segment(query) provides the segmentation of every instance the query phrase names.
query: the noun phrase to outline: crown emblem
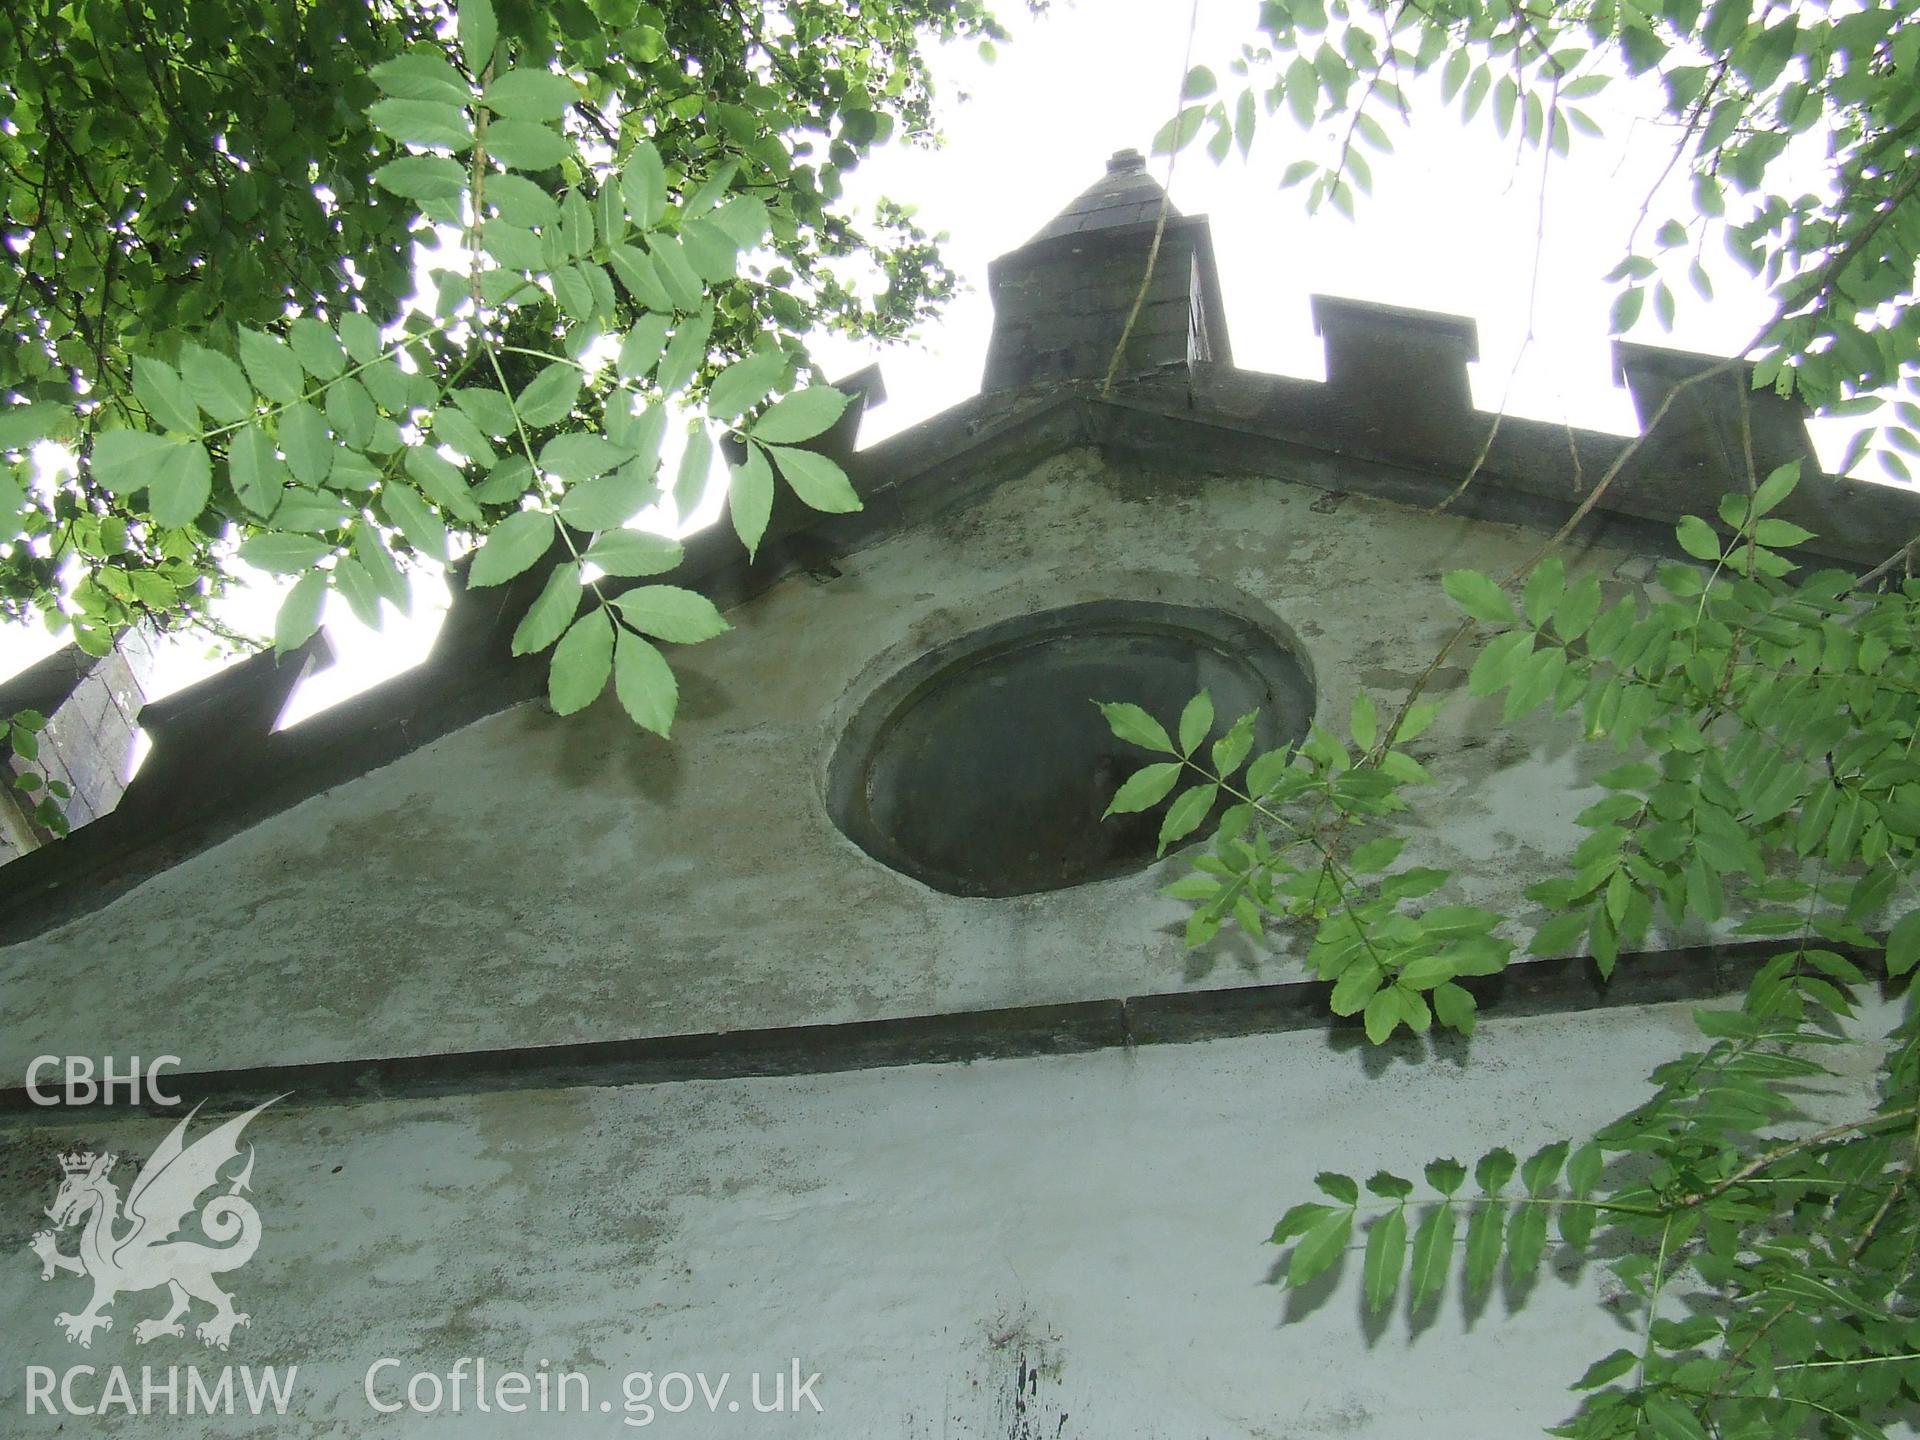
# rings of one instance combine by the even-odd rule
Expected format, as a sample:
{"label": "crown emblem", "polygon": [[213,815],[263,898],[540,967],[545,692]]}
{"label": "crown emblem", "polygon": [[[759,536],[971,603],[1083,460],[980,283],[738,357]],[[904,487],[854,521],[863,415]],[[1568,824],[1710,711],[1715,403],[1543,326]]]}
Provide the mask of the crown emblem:
{"label": "crown emblem", "polygon": [[[60,1158],[62,1168],[65,1173],[70,1175],[87,1173],[92,1167],[97,1157],[93,1151],[77,1151],[63,1154]],[[106,1162],[106,1169],[111,1170],[115,1157],[108,1156]]]}

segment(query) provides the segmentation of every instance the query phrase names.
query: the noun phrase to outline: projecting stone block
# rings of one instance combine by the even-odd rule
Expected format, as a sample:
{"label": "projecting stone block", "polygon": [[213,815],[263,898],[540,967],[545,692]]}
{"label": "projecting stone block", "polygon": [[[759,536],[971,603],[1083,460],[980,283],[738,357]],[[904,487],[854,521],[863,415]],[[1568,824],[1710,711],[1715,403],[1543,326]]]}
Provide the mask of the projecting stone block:
{"label": "projecting stone block", "polygon": [[1613,350],[1616,379],[1625,383],[1652,453],[1665,468],[1687,474],[1698,473],[1721,488],[1746,488],[1749,444],[1757,481],[1778,466],[1797,459],[1812,462],[1814,454],[1806,427],[1806,406],[1766,388],[1753,390],[1751,365],[1722,357],[1618,341]]}
{"label": "projecting stone block", "polygon": [[255,782],[266,767],[266,749],[294,689],[306,675],[332,664],[332,651],[323,631],[289,654],[260,653],[227,667],[196,684],[144,707],[139,718],[153,748],[121,800],[123,810],[197,812]]}

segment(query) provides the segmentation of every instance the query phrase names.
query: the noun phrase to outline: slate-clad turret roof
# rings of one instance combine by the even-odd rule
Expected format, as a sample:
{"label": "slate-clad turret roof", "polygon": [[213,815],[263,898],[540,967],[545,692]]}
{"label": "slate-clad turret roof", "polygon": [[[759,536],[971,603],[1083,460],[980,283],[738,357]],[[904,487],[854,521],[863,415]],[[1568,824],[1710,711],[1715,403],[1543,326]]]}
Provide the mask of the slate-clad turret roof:
{"label": "slate-clad turret roof", "polygon": [[[1128,149],[1117,152],[1108,160],[1104,177],[1081,193],[1036,235],[1030,243],[1087,231],[1114,228],[1156,219],[1166,197],[1163,188],[1147,174],[1145,160],[1138,150]],[[1180,212],[1169,204],[1166,213],[1170,219],[1180,218]]]}

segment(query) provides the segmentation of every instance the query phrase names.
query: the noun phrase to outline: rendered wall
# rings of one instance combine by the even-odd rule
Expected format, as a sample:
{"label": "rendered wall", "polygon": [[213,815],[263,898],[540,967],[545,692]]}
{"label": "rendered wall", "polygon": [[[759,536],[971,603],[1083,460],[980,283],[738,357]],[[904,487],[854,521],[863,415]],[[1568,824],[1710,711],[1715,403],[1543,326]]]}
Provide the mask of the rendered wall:
{"label": "rendered wall", "polygon": [[[231,1287],[252,1319],[223,1354],[185,1338],[133,1344],[132,1324],[165,1308],[163,1290],[119,1298],[117,1326],[84,1351],[60,1337],[52,1317],[85,1298],[79,1277],[43,1282],[25,1244],[57,1176],[56,1152],[86,1145],[147,1154],[171,1121],[77,1116],[0,1134],[0,1433],[53,1433],[50,1417],[25,1415],[25,1367],[174,1365],[299,1367],[287,1417],[72,1419],[65,1433],[151,1436],[811,1435],[842,1440],[1196,1440],[1533,1436],[1570,1413],[1569,1383],[1594,1359],[1638,1338],[1603,1302],[1617,1288],[1603,1268],[1551,1251],[1519,1319],[1501,1286],[1479,1307],[1454,1294],[1418,1318],[1363,1319],[1357,1234],[1336,1281],[1292,1295],[1272,1284],[1279,1253],[1261,1242],[1319,1169],[1417,1171],[1426,1159],[1576,1136],[1644,1098],[1643,1074],[1686,1044],[1686,1006],[1484,1022],[1469,1051],[1303,1033],[1057,1058],[824,1075],[303,1108],[297,1095],[252,1122],[253,1188],[266,1239]],[[386,1357],[374,1394],[394,1404],[416,1370],[445,1376],[459,1358],[583,1371],[612,1414],[500,1416],[465,1413],[374,1415],[363,1396],[367,1368]],[[798,1358],[823,1414],[684,1413],[626,1427],[622,1379],[629,1372],[787,1372]],[[75,1390],[91,1406],[104,1380]]]}
{"label": "rendered wall", "polygon": [[[1077,450],[1057,457],[938,518],[839,561],[838,578],[795,578],[730,613],[734,634],[675,655],[684,698],[671,745],[638,733],[610,700],[562,721],[529,704],[482,721],[188,859],[94,913],[0,952],[0,1074],[44,1053],[179,1054],[195,1070],[922,1014],[1298,978],[1291,955],[1230,939],[1191,957],[1178,940],[1184,908],[1156,893],[1180,868],[1177,859],[1113,881],[1005,901],[941,896],[869,859],[834,829],[822,806],[824,767],[843,724],[871,688],[927,649],[999,620],[1059,605],[1114,598],[1219,606],[1297,637],[1317,680],[1320,719],[1342,728],[1356,689],[1393,704],[1457,619],[1438,587],[1441,570],[1466,564],[1504,575],[1538,546],[1536,533],[1268,479],[1143,473]],[[1565,854],[1601,753],[1576,755],[1570,725],[1503,731],[1489,702],[1460,705],[1418,744],[1437,773],[1408,861],[1459,866],[1466,895],[1524,912],[1521,890]],[[1600,551],[1573,557],[1619,592],[1652,568],[1647,559]],[[1461,688],[1464,666],[1447,667],[1435,689]]]}

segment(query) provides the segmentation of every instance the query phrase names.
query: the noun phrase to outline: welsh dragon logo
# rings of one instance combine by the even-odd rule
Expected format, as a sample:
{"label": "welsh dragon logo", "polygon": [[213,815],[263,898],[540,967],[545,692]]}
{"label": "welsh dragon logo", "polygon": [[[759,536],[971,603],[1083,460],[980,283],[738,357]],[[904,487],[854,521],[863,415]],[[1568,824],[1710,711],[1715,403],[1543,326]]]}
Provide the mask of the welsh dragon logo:
{"label": "welsh dragon logo", "polygon": [[[187,1143],[186,1130],[199,1106],[185,1116],[156,1148],[123,1202],[110,1177],[118,1157],[110,1153],[78,1152],[61,1156],[63,1179],[47,1215],[53,1226],[34,1235],[29,1246],[41,1259],[43,1281],[64,1270],[92,1278],[93,1299],[80,1314],[61,1312],[55,1322],[69,1340],[90,1348],[95,1329],[111,1331],[113,1318],[101,1312],[120,1294],[167,1286],[172,1302],[164,1317],[139,1321],[134,1326],[135,1340],[144,1344],[162,1336],[184,1337],[182,1318],[196,1299],[214,1307],[214,1314],[194,1328],[199,1340],[225,1350],[235,1327],[249,1323],[214,1277],[243,1267],[256,1251],[262,1229],[258,1211],[241,1193],[248,1189],[253,1163],[252,1145],[246,1146],[246,1163],[226,1181],[227,1192],[211,1197],[199,1211],[200,1228],[213,1244],[173,1238],[203,1193],[221,1183],[220,1171],[241,1154],[239,1136],[252,1118],[275,1101],[269,1100]],[[58,1232],[72,1223],[82,1226],[76,1254],[58,1250]]]}

